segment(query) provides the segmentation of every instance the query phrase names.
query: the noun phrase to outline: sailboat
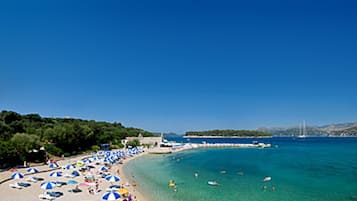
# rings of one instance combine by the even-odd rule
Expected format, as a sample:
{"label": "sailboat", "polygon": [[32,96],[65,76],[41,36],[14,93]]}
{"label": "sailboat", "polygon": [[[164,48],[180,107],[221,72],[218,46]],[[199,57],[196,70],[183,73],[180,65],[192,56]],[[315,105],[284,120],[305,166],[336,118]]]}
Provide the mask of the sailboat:
{"label": "sailboat", "polygon": [[306,138],[307,137],[306,132],[306,128],[305,119],[303,122],[303,127],[301,130],[301,125],[300,123],[300,127],[299,131],[300,129],[300,134],[296,137],[299,138]]}

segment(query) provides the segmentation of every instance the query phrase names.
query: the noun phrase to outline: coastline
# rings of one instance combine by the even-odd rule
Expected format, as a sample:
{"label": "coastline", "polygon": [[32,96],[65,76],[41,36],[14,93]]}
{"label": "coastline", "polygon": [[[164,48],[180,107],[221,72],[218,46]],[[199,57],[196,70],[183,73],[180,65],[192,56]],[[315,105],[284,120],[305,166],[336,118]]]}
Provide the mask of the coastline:
{"label": "coastline", "polygon": [[271,138],[274,136],[183,136],[183,138]]}
{"label": "coastline", "polygon": [[124,171],[124,167],[127,166],[129,161],[133,160],[148,154],[149,154],[146,149],[145,152],[134,156],[126,159],[124,160],[122,165],[120,164],[115,165],[115,171],[119,170],[119,174],[121,179],[121,183],[124,185],[128,181],[130,185],[129,186],[125,186],[129,191],[131,193],[135,196],[136,196],[136,201],[150,201],[152,200],[148,200],[147,197],[143,196],[145,195],[137,189],[137,185],[140,185],[140,183],[136,183],[136,186],[133,185],[133,181],[128,173]]}

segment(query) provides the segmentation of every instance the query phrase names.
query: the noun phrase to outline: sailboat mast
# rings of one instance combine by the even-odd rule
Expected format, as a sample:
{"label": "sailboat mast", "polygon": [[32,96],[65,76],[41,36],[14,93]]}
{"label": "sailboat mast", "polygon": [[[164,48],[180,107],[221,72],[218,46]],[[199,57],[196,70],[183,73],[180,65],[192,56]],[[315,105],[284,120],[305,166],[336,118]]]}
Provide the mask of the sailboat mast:
{"label": "sailboat mast", "polygon": [[303,136],[306,136],[306,124],[304,119],[303,122]]}

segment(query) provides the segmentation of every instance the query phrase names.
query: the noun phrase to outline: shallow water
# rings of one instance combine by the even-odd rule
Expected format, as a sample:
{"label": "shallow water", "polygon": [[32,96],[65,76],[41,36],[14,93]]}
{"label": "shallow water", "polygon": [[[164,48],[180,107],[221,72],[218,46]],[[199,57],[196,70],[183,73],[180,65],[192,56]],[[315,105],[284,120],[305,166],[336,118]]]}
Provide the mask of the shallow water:
{"label": "shallow water", "polygon": [[[357,200],[357,138],[308,138],[300,140],[291,138],[274,138],[257,140],[273,143],[274,148],[268,149],[238,149],[234,148],[216,149],[201,149],[191,150],[170,155],[149,155],[130,161],[124,170],[127,175],[133,175],[138,184],[138,188],[153,201],[187,201],[191,200],[214,201],[218,200],[233,201],[271,201],[275,200],[296,201],[304,200],[309,201],[348,201]],[[233,142],[252,141],[252,139],[207,139],[207,141]],[[175,179],[177,186],[177,192],[168,186],[168,180]],[[221,185],[217,186],[210,186],[206,183],[210,180],[215,180]],[[272,180],[268,182],[263,182],[264,176],[271,176]],[[199,175],[196,179],[194,175],[196,171]]]}

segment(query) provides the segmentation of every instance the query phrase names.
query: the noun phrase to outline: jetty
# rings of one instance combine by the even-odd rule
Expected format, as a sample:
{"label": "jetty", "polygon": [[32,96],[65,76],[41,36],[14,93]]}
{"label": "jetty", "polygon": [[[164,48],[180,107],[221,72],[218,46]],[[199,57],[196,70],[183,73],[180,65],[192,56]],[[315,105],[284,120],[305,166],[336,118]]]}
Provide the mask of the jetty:
{"label": "jetty", "polygon": [[259,143],[252,143],[254,144],[247,143],[241,144],[243,143],[175,143],[175,146],[169,147],[158,147],[147,150],[149,154],[169,154],[177,152],[191,149],[206,148],[272,148],[271,144]]}

